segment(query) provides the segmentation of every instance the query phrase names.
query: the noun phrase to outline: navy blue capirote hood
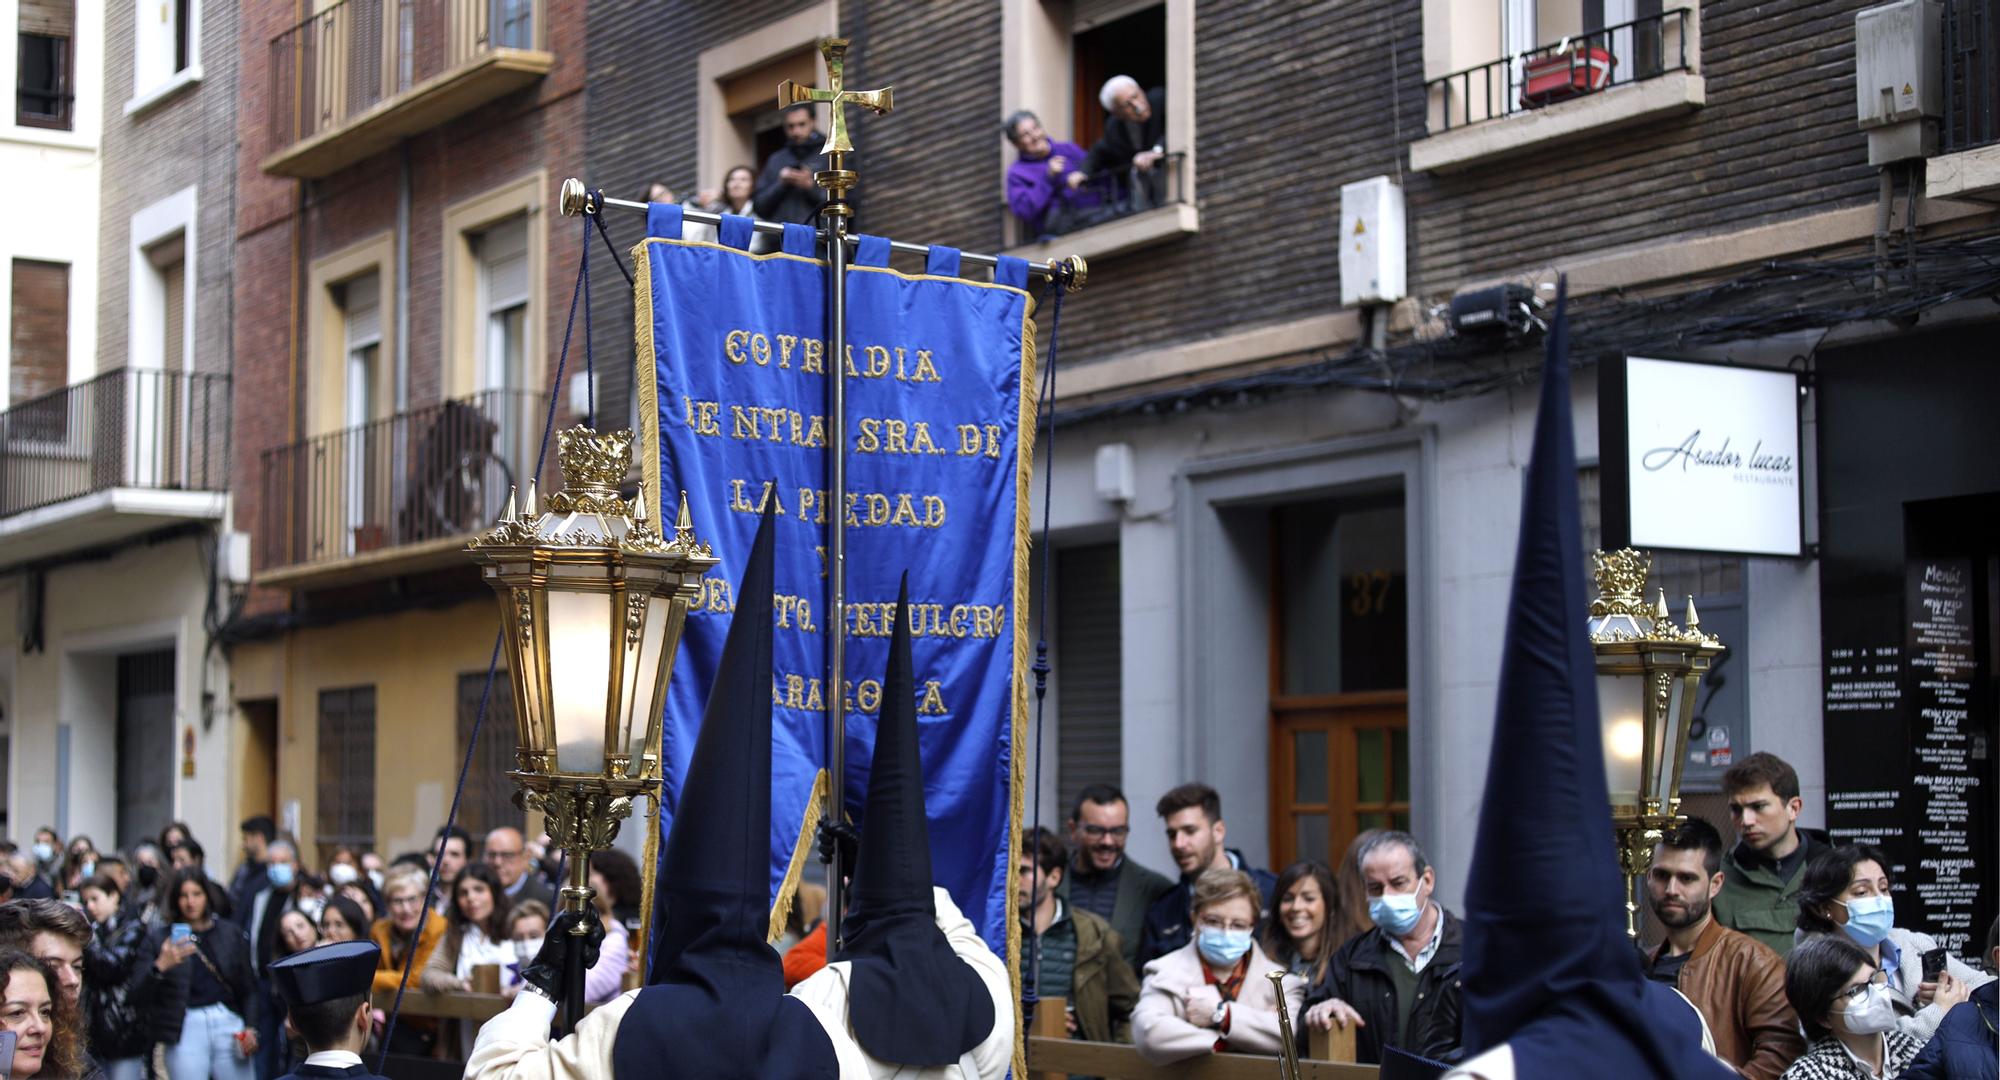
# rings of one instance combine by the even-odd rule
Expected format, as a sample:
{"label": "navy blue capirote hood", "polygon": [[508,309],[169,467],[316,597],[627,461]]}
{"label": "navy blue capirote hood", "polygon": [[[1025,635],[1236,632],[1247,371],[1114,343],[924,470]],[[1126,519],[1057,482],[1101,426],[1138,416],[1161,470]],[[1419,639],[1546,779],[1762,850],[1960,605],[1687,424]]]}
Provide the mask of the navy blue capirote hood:
{"label": "navy blue capirote hood", "polygon": [[1507,619],[1492,749],[1466,898],[1463,976],[1464,1040],[1468,1057],[1507,1042],[1521,1077],[1576,1076],[1581,1062],[1592,1076],[1697,1078],[1734,1076],[1679,1025],[1661,1020],[1624,927],[1624,893],[1618,870],[1601,745],[1594,659],[1586,638],[1587,613],[1569,376],[1565,284],[1559,284],[1555,319],[1550,329]]}
{"label": "navy blue capirote hood", "polygon": [[771,788],[774,518],[766,510],[736,595],[738,600],[658,873],[661,919],[653,946],[652,980],[621,1019],[614,1047],[615,1074],[622,1080],[672,1075],[711,1078],[836,1078],[839,1069],[830,1037],[806,1005],[786,995],[780,958],[766,941],[771,901],[769,851]]}
{"label": "navy blue capirote hood", "polygon": [[995,1024],[994,1004],[978,974],[957,955],[937,925],[916,708],[906,573],[897,605],[858,848],[841,946],[828,959],[850,962],[849,1021],[860,1047],[879,1062],[918,1067],[951,1065],[986,1039]]}

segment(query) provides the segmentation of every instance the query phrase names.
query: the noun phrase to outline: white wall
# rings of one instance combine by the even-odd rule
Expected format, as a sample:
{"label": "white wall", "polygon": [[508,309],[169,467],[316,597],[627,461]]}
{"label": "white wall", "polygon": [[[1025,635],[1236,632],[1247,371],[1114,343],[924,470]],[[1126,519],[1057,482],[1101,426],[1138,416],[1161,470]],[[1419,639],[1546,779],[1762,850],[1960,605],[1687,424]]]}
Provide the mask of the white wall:
{"label": "white wall", "polygon": [[[74,45],[75,93],[73,130],[66,132],[16,126],[11,105],[0,111],[0,341],[8,341],[11,330],[11,261],[17,257],[70,264],[69,331],[69,383],[95,375],[99,185],[98,151],[104,106],[102,92],[104,5],[96,0],[77,0]],[[10,89],[17,85],[18,4],[0,5],[0,84]],[[5,350],[0,350],[0,387],[6,387],[11,361]]]}
{"label": "white wall", "polygon": [[[18,832],[58,820],[56,758],[58,723],[71,727],[67,817],[70,832],[86,832],[101,846],[112,845],[116,822],[116,657],[121,654],[167,648],[176,650],[173,754],[147,766],[172,772],[175,817],[187,821],[208,849],[212,871],[220,873],[230,859],[236,830],[231,806],[229,723],[203,724],[202,701],[204,577],[197,543],[189,538],[161,544],[128,548],[108,560],[70,565],[50,572],[46,579],[45,650],[32,654],[19,654],[18,583],[0,587],[0,627],[13,652],[8,818]],[[182,775],[182,732],[190,726],[196,731],[193,776]],[[218,670],[210,685],[220,701],[227,694],[226,676]]]}

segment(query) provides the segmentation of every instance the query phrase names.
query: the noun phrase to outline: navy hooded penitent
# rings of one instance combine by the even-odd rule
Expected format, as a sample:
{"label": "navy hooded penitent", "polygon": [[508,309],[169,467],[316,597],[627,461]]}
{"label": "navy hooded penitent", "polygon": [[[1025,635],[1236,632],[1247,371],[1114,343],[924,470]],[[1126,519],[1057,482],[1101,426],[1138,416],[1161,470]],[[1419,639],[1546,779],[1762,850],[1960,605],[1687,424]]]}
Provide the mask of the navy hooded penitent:
{"label": "navy hooded penitent", "polygon": [[942,1066],[956,1063],[991,1035],[996,1018],[992,998],[978,974],[959,957],[937,925],[917,723],[906,577],[899,595],[854,874],[851,883],[851,905],[843,926],[843,945],[829,961],[851,961],[849,1021],[858,1043],[874,1060],[906,1066]]}
{"label": "navy hooded penitent", "polygon": [[786,996],[780,957],[766,942],[771,899],[767,854],[770,830],[774,521],[767,511],[756,536],[701,727],[658,878],[663,914],[654,945],[651,985],[641,991],[619,1023],[613,1054],[616,1076],[624,1080],[671,1075],[710,1078],[835,1078],[838,1074],[835,1052],[826,1031],[805,1004]]}
{"label": "navy hooded penitent", "polygon": [[1594,661],[1584,633],[1587,616],[1567,350],[1566,297],[1559,291],[1547,354],[1524,500],[1501,669],[1495,732],[1466,897],[1464,980],[1464,1040],[1468,1057],[1507,1043],[1519,1077],[1724,1078],[1735,1074],[1699,1046],[1699,1031],[1665,1021],[1659,997],[1672,992],[1644,979],[1624,925],[1624,894],[1616,861],[1600,735]]}

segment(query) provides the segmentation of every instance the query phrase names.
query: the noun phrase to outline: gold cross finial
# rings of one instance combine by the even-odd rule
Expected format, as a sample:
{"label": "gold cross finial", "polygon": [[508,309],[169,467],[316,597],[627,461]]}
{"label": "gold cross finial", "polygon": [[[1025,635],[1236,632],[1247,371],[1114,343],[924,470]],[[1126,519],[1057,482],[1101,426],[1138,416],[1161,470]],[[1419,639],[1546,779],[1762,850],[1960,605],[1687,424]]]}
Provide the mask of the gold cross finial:
{"label": "gold cross finial", "polygon": [[826,103],[831,106],[829,134],[823,149],[829,155],[851,152],[853,148],[848,137],[843,105],[851,104],[867,107],[879,115],[892,111],[893,86],[873,91],[857,91],[844,89],[844,56],[849,43],[845,38],[830,38],[822,41],[821,48],[828,70],[830,89],[820,89],[785,80],[779,87],[778,101],[780,109],[802,104]]}

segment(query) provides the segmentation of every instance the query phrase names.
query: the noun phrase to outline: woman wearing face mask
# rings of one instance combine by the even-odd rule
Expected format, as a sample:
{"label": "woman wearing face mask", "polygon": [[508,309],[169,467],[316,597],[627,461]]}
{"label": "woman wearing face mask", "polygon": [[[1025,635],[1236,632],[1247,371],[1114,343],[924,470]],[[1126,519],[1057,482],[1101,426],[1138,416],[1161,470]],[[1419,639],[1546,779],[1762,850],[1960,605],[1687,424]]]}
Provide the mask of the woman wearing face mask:
{"label": "woman wearing face mask", "polygon": [[549,908],[538,900],[527,900],[511,909],[506,921],[506,935],[514,950],[515,957],[502,971],[502,993],[510,999],[518,993],[520,986],[520,968],[533,961],[542,946],[550,917]]}
{"label": "woman wearing face mask", "polygon": [[1896,1028],[1923,1043],[1932,1036],[1945,1013],[1994,976],[1980,974],[1947,953],[1945,972],[1932,982],[1923,979],[1922,955],[1938,946],[1928,935],[1894,926],[1894,907],[1886,859],[1874,848],[1858,845],[1842,845],[1815,855],[1802,872],[1797,898],[1799,909],[1797,940],[1836,935],[1846,937],[1864,951],[1897,1016]]}
{"label": "woman wearing face mask", "polygon": [[83,882],[94,876],[97,854],[92,841],[87,836],[79,835],[71,840],[59,872],[56,887],[59,893],[74,894],[78,892]]}
{"label": "woman wearing face mask", "polygon": [[60,838],[52,828],[45,826],[36,830],[31,850],[35,863],[37,873],[45,880],[53,883],[60,868],[62,853]]}
{"label": "woman wearing face mask", "polygon": [[1277,899],[1275,916],[1267,922],[1260,945],[1263,951],[1310,987],[1324,978],[1329,961],[1342,939],[1337,936],[1342,925],[1335,909],[1336,887],[1331,869],[1314,859],[1291,864],[1278,878],[1273,894]]}
{"label": "woman wearing face mask", "polygon": [[[1216,1052],[1279,1053],[1280,1047],[1276,996],[1268,973],[1282,969],[1255,944],[1254,934],[1259,915],[1259,892],[1252,877],[1234,868],[1210,868],[1195,880],[1190,905],[1194,936],[1189,944],[1147,963],[1132,1023],[1137,1050],[1151,1063],[1162,1064]],[[1301,980],[1287,978],[1284,983],[1290,1015],[1298,1017],[1304,990]]]}
{"label": "woman wearing face mask", "polygon": [[1897,1013],[1867,953],[1845,936],[1825,935],[1798,945],[1788,957],[1785,984],[1786,997],[1797,1013],[1810,1040],[1807,1051],[1786,1070],[1781,1080],[1889,1080],[1900,1075],[1921,1050],[1924,1041],[1897,1029]]}

